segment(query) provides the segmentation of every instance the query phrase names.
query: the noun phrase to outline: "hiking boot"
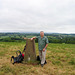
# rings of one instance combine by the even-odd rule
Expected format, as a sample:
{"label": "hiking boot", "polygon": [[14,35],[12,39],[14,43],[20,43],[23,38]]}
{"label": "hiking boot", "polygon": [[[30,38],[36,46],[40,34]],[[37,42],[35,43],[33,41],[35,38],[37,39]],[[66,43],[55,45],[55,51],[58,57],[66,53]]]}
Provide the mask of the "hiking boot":
{"label": "hiking boot", "polygon": [[46,59],[44,64],[47,64]]}
{"label": "hiking boot", "polygon": [[41,64],[42,68],[44,65],[45,64]]}

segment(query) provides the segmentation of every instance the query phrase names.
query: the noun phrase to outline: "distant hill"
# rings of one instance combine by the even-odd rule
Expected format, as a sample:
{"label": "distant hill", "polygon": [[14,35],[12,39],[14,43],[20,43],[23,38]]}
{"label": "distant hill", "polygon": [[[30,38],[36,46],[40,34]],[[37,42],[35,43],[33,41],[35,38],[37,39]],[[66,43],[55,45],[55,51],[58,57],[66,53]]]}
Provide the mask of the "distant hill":
{"label": "distant hill", "polygon": [[[30,38],[34,36],[39,36],[41,34],[39,33],[35,33],[29,32],[27,33],[0,33],[0,42],[16,42],[17,41],[18,42],[25,41],[23,38],[25,37]],[[70,43],[75,44],[75,34],[69,34],[55,33],[45,33],[45,36],[47,36],[49,41],[49,43]],[[36,42],[38,42],[37,38],[35,41]]]}

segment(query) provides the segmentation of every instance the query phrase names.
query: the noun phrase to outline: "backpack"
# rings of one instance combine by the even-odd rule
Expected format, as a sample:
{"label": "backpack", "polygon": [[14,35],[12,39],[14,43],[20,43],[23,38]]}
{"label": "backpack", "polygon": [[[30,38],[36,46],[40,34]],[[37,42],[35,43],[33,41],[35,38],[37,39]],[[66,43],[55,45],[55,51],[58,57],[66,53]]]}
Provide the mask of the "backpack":
{"label": "backpack", "polygon": [[[17,56],[16,57],[12,56],[11,59],[11,63],[13,64],[17,63],[21,63],[23,61],[24,57],[23,51],[24,52],[26,48],[26,44],[24,48],[22,52],[22,54],[20,50],[17,50],[16,53]],[[18,55],[18,53],[19,53],[19,54]]]}
{"label": "backpack", "polygon": [[[17,57],[12,56],[11,59],[12,64],[19,63],[21,63],[22,62],[24,58],[24,54],[20,52],[22,51],[18,50],[16,51]],[[19,56],[18,54],[19,51]]]}

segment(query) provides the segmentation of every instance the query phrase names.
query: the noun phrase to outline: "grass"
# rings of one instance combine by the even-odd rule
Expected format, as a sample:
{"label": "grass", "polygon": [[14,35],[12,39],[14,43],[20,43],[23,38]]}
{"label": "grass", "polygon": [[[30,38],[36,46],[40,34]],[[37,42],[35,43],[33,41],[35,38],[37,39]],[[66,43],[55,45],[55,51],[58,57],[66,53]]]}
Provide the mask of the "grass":
{"label": "grass", "polygon": [[[27,64],[23,64],[21,63],[12,65],[10,61],[11,56],[14,56],[12,55],[16,56],[16,50],[20,50],[22,51],[24,47],[25,43],[26,42],[18,42],[20,43],[16,42],[0,42],[0,75],[75,75],[75,44],[51,44],[51,43],[49,44],[47,49],[46,56],[47,64],[43,66],[42,68],[40,64],[38,65]],[[39,54],[38,49],[38,45],[36,42],[36,52],[37,56]]]}

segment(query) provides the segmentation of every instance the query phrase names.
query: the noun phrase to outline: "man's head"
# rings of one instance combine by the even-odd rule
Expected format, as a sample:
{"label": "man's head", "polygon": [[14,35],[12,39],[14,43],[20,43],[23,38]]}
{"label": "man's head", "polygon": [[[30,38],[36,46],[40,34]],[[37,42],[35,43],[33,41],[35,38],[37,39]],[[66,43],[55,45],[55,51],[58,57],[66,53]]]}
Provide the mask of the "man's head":
{"label": "man's head", "polygon": [[44,36],[44,32],[42,31],[40,31],[40,36],[43,37]]}

